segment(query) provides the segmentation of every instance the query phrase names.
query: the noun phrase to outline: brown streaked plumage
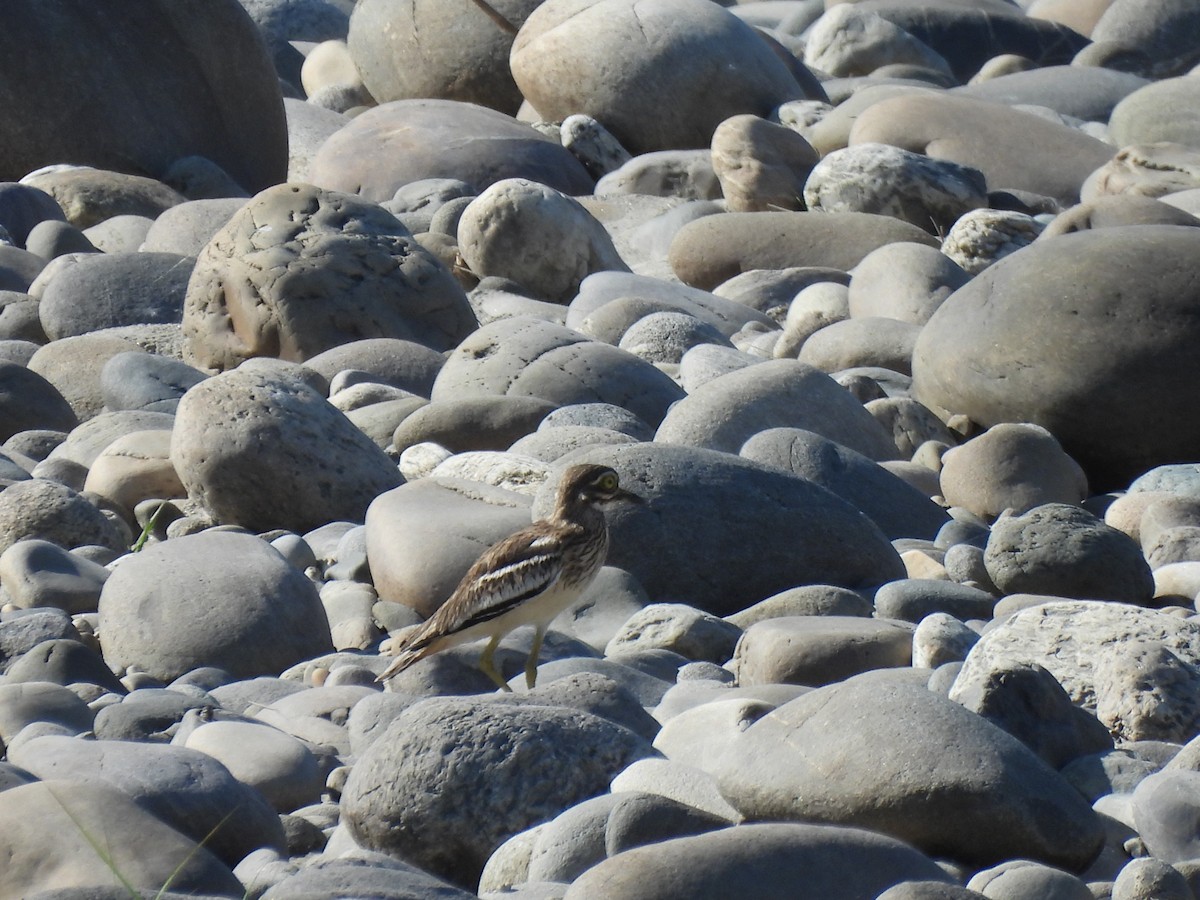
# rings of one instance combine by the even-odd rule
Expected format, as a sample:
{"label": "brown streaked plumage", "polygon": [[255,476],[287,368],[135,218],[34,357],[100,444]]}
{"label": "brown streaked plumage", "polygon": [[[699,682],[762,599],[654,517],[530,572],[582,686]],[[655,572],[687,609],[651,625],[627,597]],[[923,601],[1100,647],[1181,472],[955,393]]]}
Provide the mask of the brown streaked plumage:
{"label": "brown streaked plumage", "polygon": [[493,654],[502,637],[520,625],[533,624],[537,630],[525,669],[527,686],[534,687],[542,641],[549,623],[582,593],[603,565],[608,549],[608,530],[601,506],[619,500],[641,501],[637,496],[620,488],[617,473],[607,466],[585,464],[568,467],[560,480],[553,513],[495,544],[476,561],[448,600],[427,621],[403,635],[395,652],[396,658],[377,680],[384,681],[418,661],[447,648],[483,638],[489,639],[480,659],[480,667],[503,691],[510,688],[494,667]]}

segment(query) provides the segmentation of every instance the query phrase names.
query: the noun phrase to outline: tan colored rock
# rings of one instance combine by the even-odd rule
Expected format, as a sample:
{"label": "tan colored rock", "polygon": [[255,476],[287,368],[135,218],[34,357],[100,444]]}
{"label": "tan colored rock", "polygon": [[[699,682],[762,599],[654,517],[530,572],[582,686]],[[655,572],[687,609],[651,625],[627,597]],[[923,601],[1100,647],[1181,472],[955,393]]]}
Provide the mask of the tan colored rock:
{"label": "tan colored rock", "polygon": [[186,496],[186,491],[170,459],[171,432],[163,430],[136,431],[122,436],[102,451],[89,470],[84,487],[85,491],[98,494],[131,511],[143,500],[181,498]]}
{"label": "tan colored rock", "polygon": [[744,114],[725,119],[714,132],[711,147],[713,167],[720,182],[728,211],[745,212],[771,210],[798,210],[804,208],[803,194],[805,181],[819,158],[814,148],[797,132],[753,115]]}

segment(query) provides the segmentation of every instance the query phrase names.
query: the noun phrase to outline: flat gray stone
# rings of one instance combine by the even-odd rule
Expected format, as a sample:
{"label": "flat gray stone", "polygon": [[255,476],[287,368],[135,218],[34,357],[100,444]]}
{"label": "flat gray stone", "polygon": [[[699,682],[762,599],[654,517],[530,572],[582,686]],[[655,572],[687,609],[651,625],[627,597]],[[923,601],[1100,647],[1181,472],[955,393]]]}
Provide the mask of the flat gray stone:
{"label": "flat gray stone", "polygon": [[[120,893],[100,893],[104,898],[129,897],[128,885],[147,893],[136,896],[155,896],[167,882],[176,890],[203,896],[237,897],[244,890],[229,868],[201,844],[201,839],[185,836],[137,803],[125,791],[102,784],[83,784],[73,780],[50,780],[21,785],[4,792],[5,802],[0,814],[3,825],[1,842],[7,863],[0,877],[0,890],[12,896],[34,897],[44,892],[92,886],[99,892],[112,887]],[[89,837],[110,849],[112,869],[98,861]],[[111,869],[119,871],[127,883],[123,883]]]}
{"label": "flat gray stone", "polygon": [[754,685],[785,683],[815,687],[835,683],[866,671],[909,666],[912,658],[913,626],[901,622],[827,615],[823,616],[790,616],[770,618],[750,626],[739,641],[732,665],[741,685]]}

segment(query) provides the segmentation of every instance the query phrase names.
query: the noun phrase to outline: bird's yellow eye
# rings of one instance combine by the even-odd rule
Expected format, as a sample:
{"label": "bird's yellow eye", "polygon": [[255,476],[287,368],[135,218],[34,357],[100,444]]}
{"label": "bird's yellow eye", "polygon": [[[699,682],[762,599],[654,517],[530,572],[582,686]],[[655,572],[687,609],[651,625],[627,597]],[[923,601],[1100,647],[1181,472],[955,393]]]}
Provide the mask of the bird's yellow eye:
{"label": "bird's yellow eye", "polygon": [[608,492],[615,491],[618,487],[618,476],[614,473],[610,472],[603,475],[598,482],[598,487],[602,490]]}

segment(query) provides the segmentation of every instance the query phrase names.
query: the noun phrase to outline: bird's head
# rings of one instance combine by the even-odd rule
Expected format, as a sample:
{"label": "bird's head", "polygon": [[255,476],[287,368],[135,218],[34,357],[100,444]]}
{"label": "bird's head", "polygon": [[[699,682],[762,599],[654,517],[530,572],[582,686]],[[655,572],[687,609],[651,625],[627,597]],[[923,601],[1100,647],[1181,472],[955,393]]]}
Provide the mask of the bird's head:
{"label": "bird's head", "polygon": [[607,466],[591,464],[582,464],[569,467],[564,473],[560,482],[557,505],[561,508],[578,504],[599,505],[623,500],[641,503],[643,499],[620,487],[619,477],[616,471]]}

